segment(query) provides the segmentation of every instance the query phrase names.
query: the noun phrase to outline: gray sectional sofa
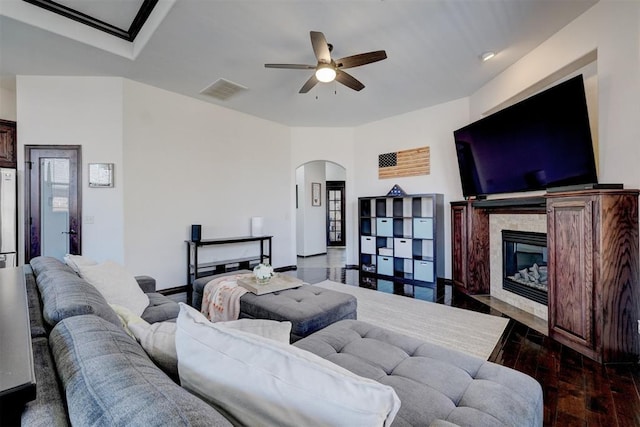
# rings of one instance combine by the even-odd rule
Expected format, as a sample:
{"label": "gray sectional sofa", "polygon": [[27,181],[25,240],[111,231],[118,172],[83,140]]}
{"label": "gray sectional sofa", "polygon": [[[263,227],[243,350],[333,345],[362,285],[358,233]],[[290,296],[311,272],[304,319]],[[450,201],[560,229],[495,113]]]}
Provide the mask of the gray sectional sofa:
{"label": "gray sectional sofa", "polygon": [[[21,415],[22,424],[28,426],[92,425],[97,426],[131,425],[136,426],[168,425],[223,426],[232,424],[220,412],[180,386],[177,379],[172,378],[155,365],[135,339],[125,332],[118,317],[97,290],[60,262],[52,258],[38,257],[24,268],[29,298],[31,327],[37,385],[37,399],[26,405]],[[535,380],[519,372],[473,357],[401,335],[357,320],[342,320],[294,343],[297,347],[310,351],[351,371],[393,387],[402,401],[393,426],[447,426],[456,425],[479,426],[542,426],[543,404],[541,387]],[[174,318],[178,312],[178,305],[154,291],[154,279],[144,277],[139,279],[152,304],[142,315],[148,322]]]}

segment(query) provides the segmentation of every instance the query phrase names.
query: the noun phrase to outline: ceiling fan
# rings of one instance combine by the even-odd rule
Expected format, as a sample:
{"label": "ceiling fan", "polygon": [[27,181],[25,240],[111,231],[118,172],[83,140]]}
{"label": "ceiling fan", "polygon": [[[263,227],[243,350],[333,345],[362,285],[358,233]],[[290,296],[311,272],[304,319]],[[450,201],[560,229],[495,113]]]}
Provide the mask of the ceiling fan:
{"label": "ceiling fan", "polygon": [[359,91],[366,87],[362,83],[343,70],[349,68],[360,66],[379,61],[387,58],[386,52],[382,50],[369,52],[345,57],[335,60],[331,59],[331,53],[333,46],[327,42],[323,32],[310,31],[311,42],[317,61],[317,65],[293,64],[265,64],[265,68],[301,69],[306,70],[306,69],[315,70],[315,72],[305,83],[298,93],[307,93],[319,82],[330,82],[334,80],[354,90]]}

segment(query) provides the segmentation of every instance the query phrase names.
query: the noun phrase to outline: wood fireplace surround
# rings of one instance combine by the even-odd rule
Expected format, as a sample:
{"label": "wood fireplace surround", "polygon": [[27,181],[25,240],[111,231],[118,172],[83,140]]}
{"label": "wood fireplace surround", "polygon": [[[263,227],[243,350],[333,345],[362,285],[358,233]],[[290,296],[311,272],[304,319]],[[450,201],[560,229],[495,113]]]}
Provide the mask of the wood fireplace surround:
{"label": "wood fireplace surround", "polygon": [[451,202],[452,238],[452,279],[457,288],[468,294],[490,294],[490,271],[489,216],[493,214],[545,214],[547,218],[547,232],[549,289],[548,300],[548,324],[550,337],[601,363],[637,362],[640,354],[640,299],[638,190],[584,190],[551,193],[538,197],[495,200],[467,200]]}

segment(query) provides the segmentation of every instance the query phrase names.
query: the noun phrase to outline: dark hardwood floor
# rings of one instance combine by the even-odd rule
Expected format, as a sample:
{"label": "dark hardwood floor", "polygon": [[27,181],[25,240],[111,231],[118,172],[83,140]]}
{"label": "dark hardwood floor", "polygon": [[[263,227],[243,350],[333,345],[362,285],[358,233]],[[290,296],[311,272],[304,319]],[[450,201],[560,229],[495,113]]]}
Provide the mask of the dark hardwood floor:
{"label": "dark hardwood floor", "polygon": [[[560,344],[519,322],[511,320],[489,360],[524,372],[539,381],[543,388],[544,398],[544,426],[571,426],[640,426],[640,365],[601,365]],[[343,251],[330,250],[328,255],[298,259],[298,271],[290,272],[309,283],[317,283],[327,279],[355,286],[359,285],[358,271],[344,268]],[[507,317],[499,311],[449,287],[436,302],[470,310]]]}

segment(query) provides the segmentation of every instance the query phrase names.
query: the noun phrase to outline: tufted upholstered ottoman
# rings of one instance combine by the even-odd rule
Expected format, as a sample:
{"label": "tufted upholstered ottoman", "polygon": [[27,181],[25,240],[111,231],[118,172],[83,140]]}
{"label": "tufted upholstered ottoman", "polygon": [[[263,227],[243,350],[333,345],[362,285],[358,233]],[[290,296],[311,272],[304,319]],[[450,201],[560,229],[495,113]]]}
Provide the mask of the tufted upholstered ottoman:
{"label": "tufted upholstered ottoman", "polygon": [[401,406],[392,426],[439,426],[444,425],[477,426],[543,426],[543,398],[541,386],[532,378],[520,372],[479,358],[406,336],[358,320],[346,320],[331,325],[320,331],[295,343],[297,347],[310,351],[357,374],[393,387],[401,401]]}
{"label": "tufted upholstered ottoman", "polygon": [[[297,288],[265,294],[259,296],[252,293],[246,293],[240,299],[240,318],[267,319],[281,321],[291,321],[292,325],[291,336],[291,341],[294,342],[340,320],[357,318],[357,302],[355,297],[351,295],[305,284]],[[193,307],[200,310],[204,288],[209,281],[220,276],[210,276],[195,280],[193,284]],[[237,271],[232,274],[242,273],[245,271]]]}

